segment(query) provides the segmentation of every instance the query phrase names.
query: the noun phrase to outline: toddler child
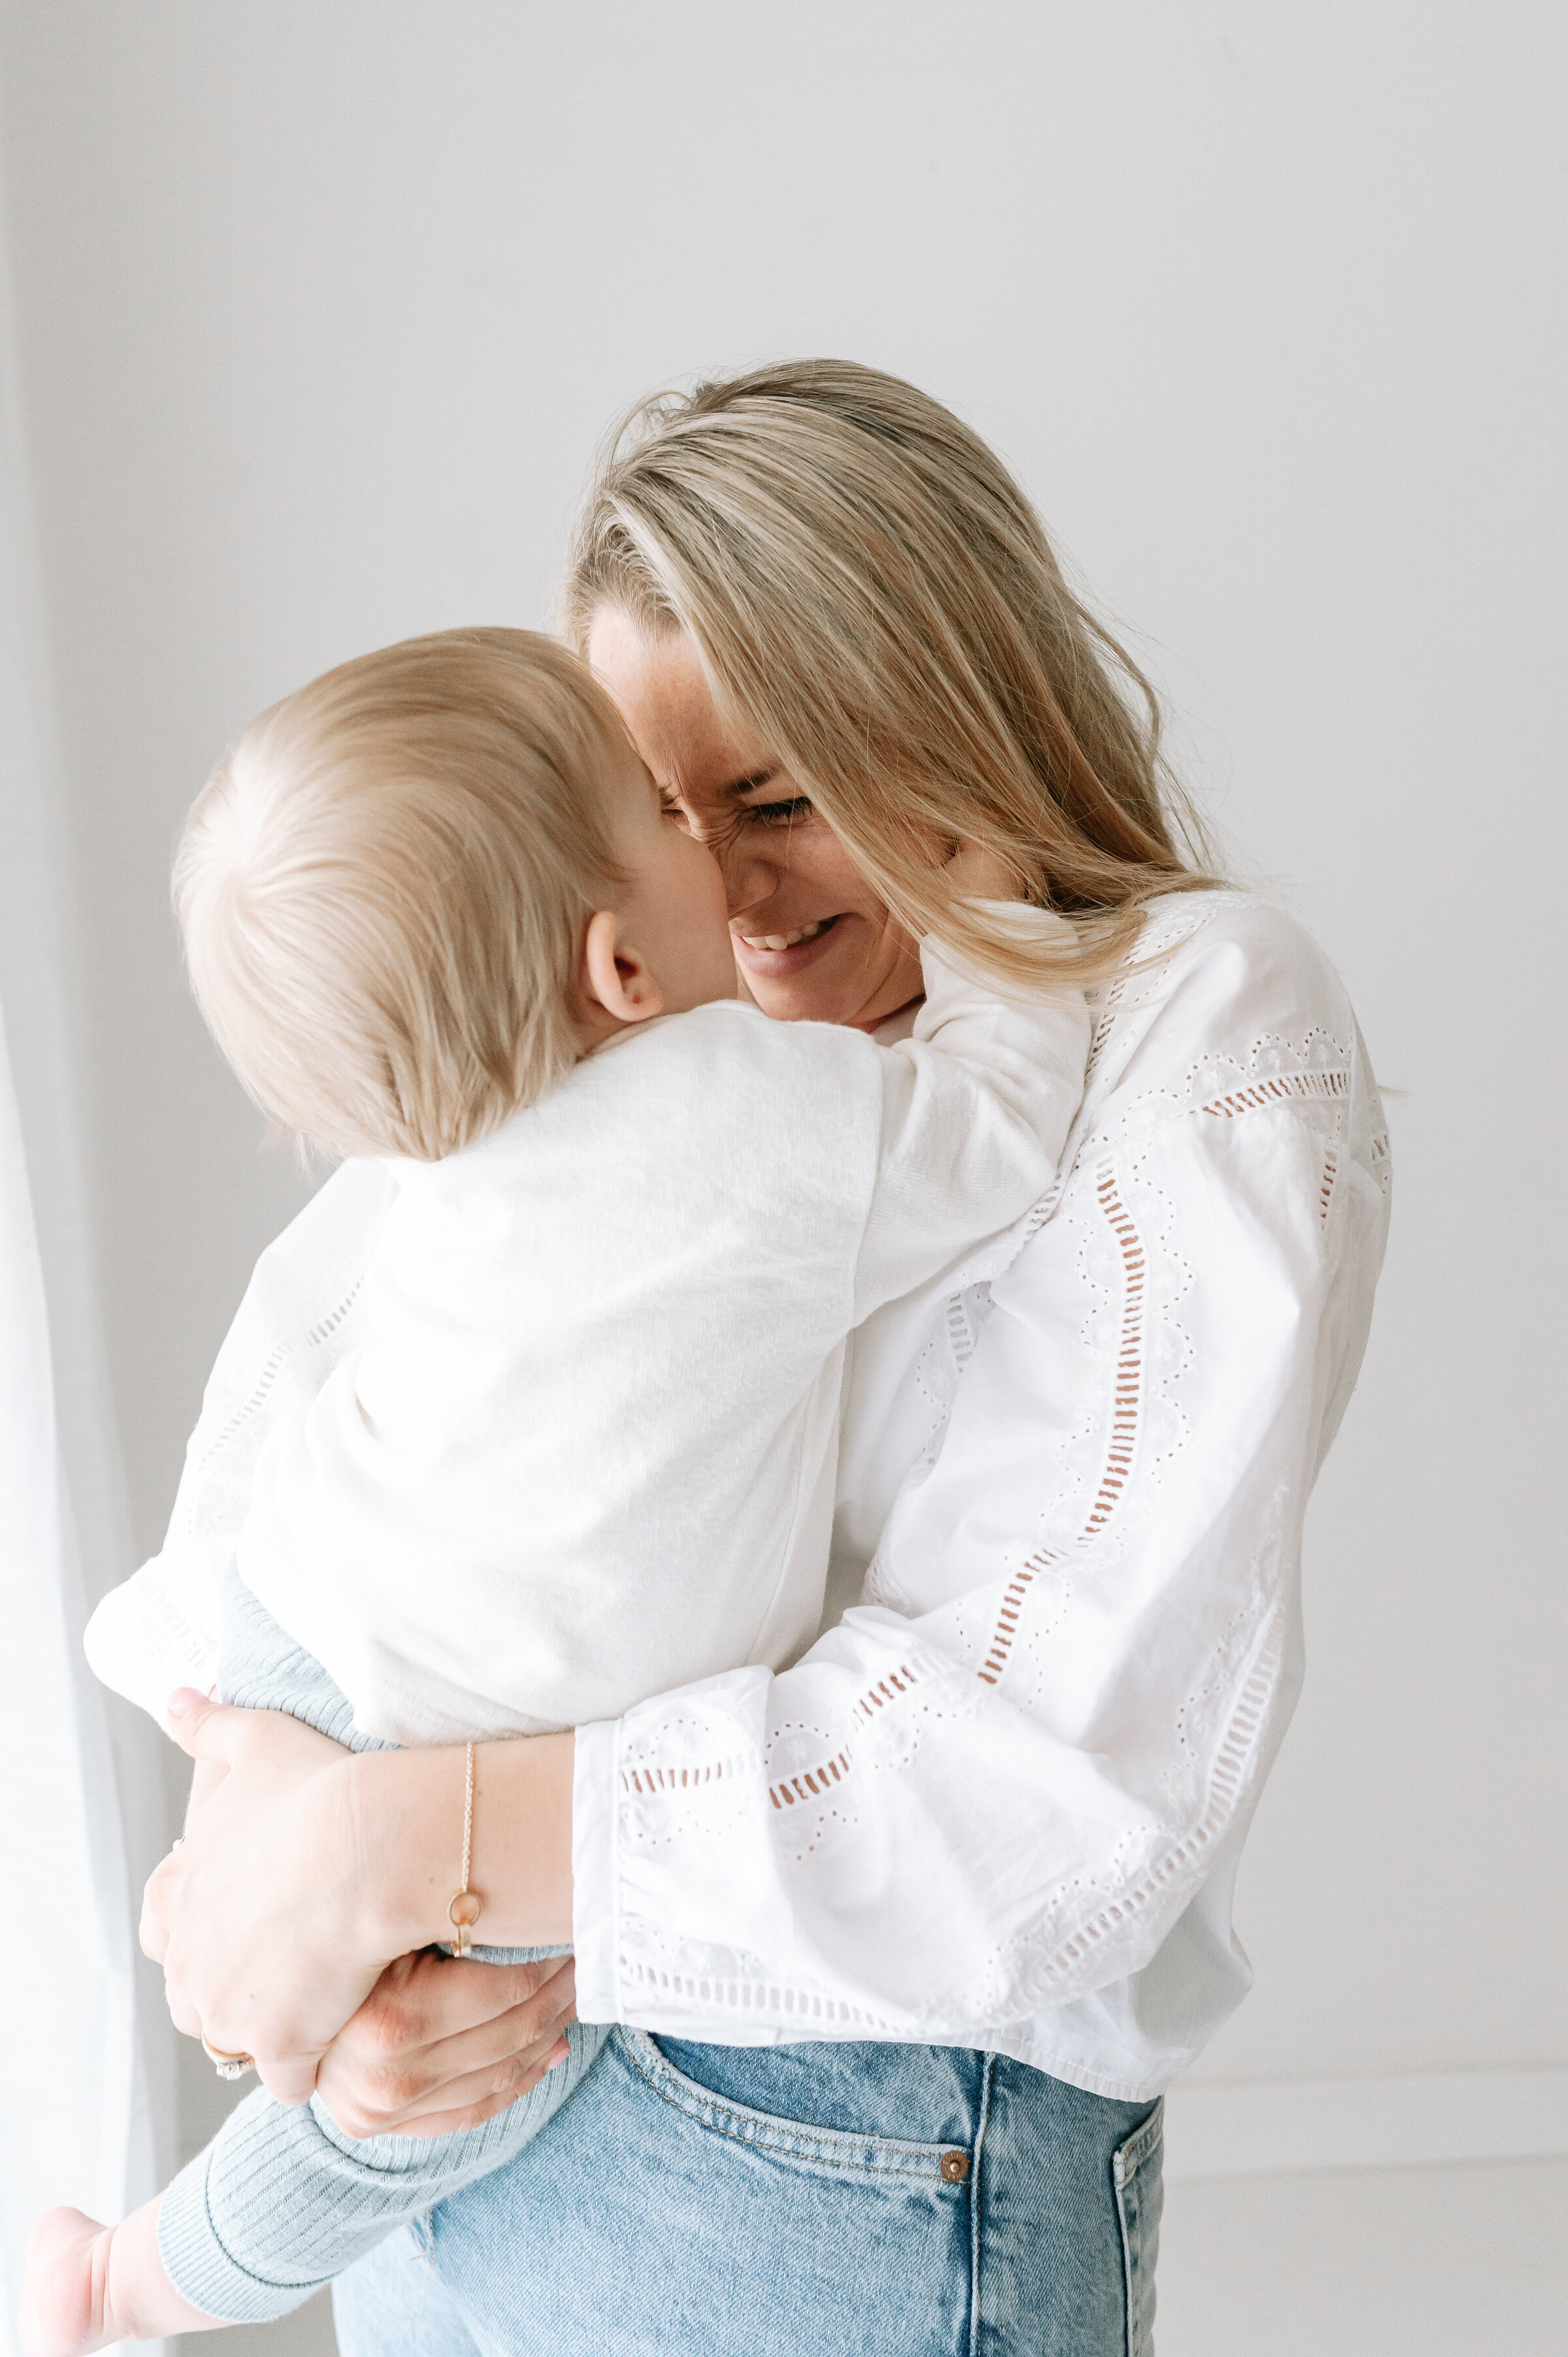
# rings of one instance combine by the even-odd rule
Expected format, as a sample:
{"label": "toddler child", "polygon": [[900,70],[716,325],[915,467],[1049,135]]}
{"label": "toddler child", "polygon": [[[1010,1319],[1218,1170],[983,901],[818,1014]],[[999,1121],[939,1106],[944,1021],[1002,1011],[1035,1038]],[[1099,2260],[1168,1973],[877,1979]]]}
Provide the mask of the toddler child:
{"label": "toddler child", "polygon": [[[226,1700],[285,1709],[349,1746],[462,1744],[613,1719],[642,1698],[746,1663],[782,1667],[813,1641],[822,1609],[845,1337],[878,1306],[956,1266],[1046,1191],[1080,1097],[1089,1037],[1082,997],[1013,1005],[924,947],[926,1000],[910,1039],[885,1049],[850,1028],[772,1022],[737,998],[721,873],[707,850],[671,818],[592,675],[550,640],[499,630],[442,633],[345,664],[255,721],[198,799],[177,856],[175,885],[192,984],[209,1026],[254,1098],[280,1125],[337,1155],[382,1162],[390,1200],[368,1263],[359,1340],[313,1398],[279,1417],[255,1462],[248,1515],[221,1586],[219,1688]],[[114,2229],[59,2211],[38,2229],[23,2306],[29,2357],[285,2313],[408,2218],[507,2160],[571,2094],[607,2032],[575,2023],[565,2062],[481,2127],[430,2138],[345,2136],[318,2097],[291,2108],[257,2091],[160,2198]],[[89,1644],[101,1675],[146,1701],[147,1572],[101,1607]]]}

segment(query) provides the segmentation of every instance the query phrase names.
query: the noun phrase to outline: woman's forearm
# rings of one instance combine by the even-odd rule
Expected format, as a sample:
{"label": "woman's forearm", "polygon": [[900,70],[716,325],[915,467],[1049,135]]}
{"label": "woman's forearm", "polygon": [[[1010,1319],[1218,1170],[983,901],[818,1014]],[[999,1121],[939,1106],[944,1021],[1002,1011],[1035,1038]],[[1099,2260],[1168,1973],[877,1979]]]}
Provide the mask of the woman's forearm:
{"label": "woman's forearm", "polygon": [[[359,1864],[358,1886],[364,1910],[358,1939],[364,1952],[389,1959],[453,1935],[447,1906],[461,1885],[466,1773],[466,1749],[458,1747],[359,1753],[346,1767],[351,1839]],[[572,1800],[574,1738],[568,1733],[477,1744],[470,1887],[482,1902],[473,1938],[481,1945],[543,1946],[567,1943],[572,1937]]]}

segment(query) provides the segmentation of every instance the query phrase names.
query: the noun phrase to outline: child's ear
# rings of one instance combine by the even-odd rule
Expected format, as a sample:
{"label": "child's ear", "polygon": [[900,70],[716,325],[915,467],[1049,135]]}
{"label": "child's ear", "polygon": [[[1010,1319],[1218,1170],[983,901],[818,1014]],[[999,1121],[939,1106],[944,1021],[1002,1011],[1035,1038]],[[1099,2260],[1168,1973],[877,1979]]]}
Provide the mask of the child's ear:
{"label": "child's ear", "polygon": [[597,910],[590,919],[585,936],[582,963],[582,986],[585,996],[596,1002],[618,1022],[630,1024],[651,1018],[662,1011],[662,990],[640,953],[618,935],[619,920],[614,910]]}

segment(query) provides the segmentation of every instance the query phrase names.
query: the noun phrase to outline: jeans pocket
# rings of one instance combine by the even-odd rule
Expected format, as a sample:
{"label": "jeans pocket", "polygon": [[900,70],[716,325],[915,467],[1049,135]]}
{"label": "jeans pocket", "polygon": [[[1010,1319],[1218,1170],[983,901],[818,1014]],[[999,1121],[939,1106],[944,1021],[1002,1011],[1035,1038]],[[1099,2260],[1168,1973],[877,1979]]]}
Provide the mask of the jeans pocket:
{"label": "jeans pocket", "polygon": [[774,2161],[795,2165],[808,2172],[925,2186],[939,2195],[964,2197],[971,2178],[974,2155],[966,2140],[945,2143],[903,2140],[870,2130],[859,2131],[778,2116],[719,2093],[680,2072],[648,2033],[622,2027],[615,2034],[627,2060],[650,2088],[693,2125]]}
{"label": "jeans pocket", "polygon": [[1163,2100],[1136,2131],[1112,2154],[1112,2178],[1121,2234],[1126,2312],[1126,2357],[1154,2357],[1153,2330],[1155,2304],[1155,2270],[1163,2199]]}

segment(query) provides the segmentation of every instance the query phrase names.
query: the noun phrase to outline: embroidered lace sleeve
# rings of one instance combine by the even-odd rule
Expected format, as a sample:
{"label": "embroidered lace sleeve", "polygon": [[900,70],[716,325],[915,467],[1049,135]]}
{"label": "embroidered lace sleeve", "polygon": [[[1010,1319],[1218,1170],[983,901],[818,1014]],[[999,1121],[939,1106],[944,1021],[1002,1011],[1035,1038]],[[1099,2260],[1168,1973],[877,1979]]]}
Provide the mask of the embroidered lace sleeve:
{"label": "embroidered lace sleeve", "polygon": [[1089,1090],[1061,1182],[1025,1225],[1025,1246],[993,1294],[940,1434],[897,1497],[858,1606],[791,1671],[729,1673],[578,1733],[576,1972],[582,2014],[722,2042],[875,2035],[972,2044],[1143,1967],[1187,1907],[1225,1838],[1243,1825],[1294,1699],[1298,1552],[1305,1501],[1359,1366],[1385,1228],[1386,1150],[1376,1098],[1344,993],[1315,947],[1287,920],[1230,895],[1165,903],[1147,944],[1166,955],[1112,992],[1099,1025]]}

